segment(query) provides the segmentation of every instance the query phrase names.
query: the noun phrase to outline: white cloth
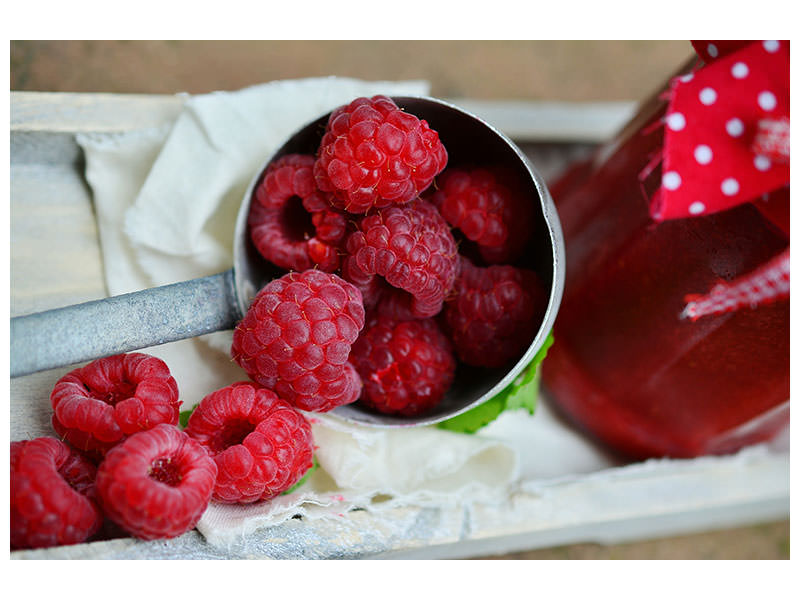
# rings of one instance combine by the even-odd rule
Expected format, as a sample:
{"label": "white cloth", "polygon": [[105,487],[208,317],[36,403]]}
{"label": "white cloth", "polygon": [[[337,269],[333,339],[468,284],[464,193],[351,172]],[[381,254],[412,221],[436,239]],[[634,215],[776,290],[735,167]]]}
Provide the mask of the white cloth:
{"label": "white cloth", "polygon": [[[177,120],[158,128],[115,134],[81,134],[78,139],[87,156],[86,176],[94,194],[108,293],[114,295],[218,273],[231,267],[234,221],[248,183],[265,159],[300,127],[358,96],[386,95],[424,95],[429,91],[426,82],[368,82],[332,77],[274,82],[237,91],[186,97]],[[505,502],[520,481],[591,472],[611,465],[612,461],[554,418],[543,403],[534,417],[522,411],[505,414],[475,435],[457,434],[432,427],[390,430],[350,425],[331,415],[310,415],[320,468],[294,493],[250,506],[210,505],[197,527],[210,543],[224,545],[257,528],[278,523],[300,513],[310,519],[338,515],[355,506],[374,511],[401,506],[496,504]],[[196,339],[176,342],[146,350],[166,361],[178,383],[184,410],[196,404],[204,395],[247,376],[229,357],[231,332],[219,332]]]}

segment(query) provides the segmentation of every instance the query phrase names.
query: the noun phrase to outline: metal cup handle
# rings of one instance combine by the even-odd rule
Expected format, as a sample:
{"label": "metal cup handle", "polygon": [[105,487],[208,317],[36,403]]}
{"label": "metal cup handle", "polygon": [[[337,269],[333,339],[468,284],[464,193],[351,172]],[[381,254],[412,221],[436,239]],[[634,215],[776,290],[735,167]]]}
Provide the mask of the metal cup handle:
{"label": "metal cup handle", "polygon": [[217,331],[233,328],[242,316],[238,307],[234,285],[233,269],[216,275],[27,315],[12,318],[10,326],[10,376],[14,377],[179,340]]}

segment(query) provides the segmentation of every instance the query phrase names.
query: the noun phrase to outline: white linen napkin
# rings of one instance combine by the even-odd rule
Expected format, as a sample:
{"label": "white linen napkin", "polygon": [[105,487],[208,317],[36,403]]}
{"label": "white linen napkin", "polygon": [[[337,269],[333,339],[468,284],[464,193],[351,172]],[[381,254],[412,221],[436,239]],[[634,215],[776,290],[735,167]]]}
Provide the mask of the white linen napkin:
{"label": "white linen napkin", "polygon": [[[218,273],[231,268],[234,221],[247,184],[261,165],[294,131],[336,107],[362,95],[424,95],[429,91],[427,82],[371,82],[329,77],[273,82],[236,91],[184,97],[183,107],[177,119],[160,127],[117,134],[80,134],[78,140],[86,155],[86,176],[93,192],[108,292],[114,295]],[[495,504],[505,502],[520,481],[595,471],[611,465],[612,461],[552,416],[544,404],[533,417],[522,411],[507,413],[475,435],[457,434],[432,427],[386,430],[353,425],[329,415],[310,414],[320,468],[297,491],[266,502],[243,506],[211,504],[197,527],[211,544],[226,545],[259,527],[277,524],[298,514],[310,518],[335,517],[356,506],[376,512],[400,506]],[[232,332],[217,333],[146,349],[166,361],[178,383],[185,410],[216,389],[248,377],[229,357]]]}

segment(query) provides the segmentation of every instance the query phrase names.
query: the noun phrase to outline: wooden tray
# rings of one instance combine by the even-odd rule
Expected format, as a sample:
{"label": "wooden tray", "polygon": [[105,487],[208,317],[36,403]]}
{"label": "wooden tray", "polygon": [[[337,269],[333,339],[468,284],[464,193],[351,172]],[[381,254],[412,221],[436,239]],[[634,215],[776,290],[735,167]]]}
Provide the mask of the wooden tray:
{"label": "wooden tray", "polygon": [[[379,517],[366,511],[353,511],[335,521],[291,520],[278,526],[261,529],[225,549],[210,546],[196,530],[173,540],[149,542],[121,539],[40,550],[11,552],[16,559],[75,558],[281,558],[455,558],[491,555],[578,542],[611,543],[731,527],[789,517],[789,453],[779,444],[777,448],[760,448],[735,456],[679,461],[653,461],[545,482],[524,482],[503,510],[489,508],[474,510],[467,520],[460,509],[407,507],[389,512],[392,528],[385,527],[387,513]],[[176,118],[183,102],[179,96],[163,96],[11,92],[11,271],[10,316],[39,311],[107,296],[90,190],[83,177],[83,156],[73,137],[80,132],[114,132],[167,124]],[[480,102],[457,99],[456,103],[490,121],[519,144],[546,179],[554,175],[573,159],[586,155],[597,143],[608,139],[631,115],[635,103],[572,104],[517,102]],[[49,393],[57,379],[71,369],[62,368],[14,379],[10,383],[10,440],[51,435]]]}

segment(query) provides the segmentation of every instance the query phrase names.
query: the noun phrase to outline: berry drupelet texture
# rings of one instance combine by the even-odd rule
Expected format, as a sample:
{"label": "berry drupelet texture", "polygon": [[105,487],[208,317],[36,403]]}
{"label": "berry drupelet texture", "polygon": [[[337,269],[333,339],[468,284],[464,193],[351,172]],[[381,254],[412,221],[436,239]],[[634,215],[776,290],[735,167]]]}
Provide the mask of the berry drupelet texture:
{"label": "berry drupelet texture", "polygon": [[231,351],[233,358],[247,373],[252,380],[275,392],[294,406],[303,410],[323,412],[356,401],[361,389],[360,379],[348,361],[351,347],[364,325],[364,309],[361,293],[357,288],[336,275],[313,270],[300,273],[290,273],[270,282],[258,293],[247,313],[235,329]]}
{"label": "berry drupelet texture", "polygon": [[451,344],[434,319],[402,321],[375,314],[353,347],[351,359],[365,384],[360,401],[379,412],[407,416],[417,416],[431,409],[441,402],[453,382],[456,363]]}
{"label": "berry drupelet texture", "polygon": [[185,432],[204,446],[217,464],[218,473],[212,499],[225,503],[249,503],[271,498],[285,491],[297,482],[312,465],[313,445],[310,425],[304,417],[287,402],[280,398],[272,391],[247,382],[240,382],[220,389],[204,397],[191,415]]}
{"label": "berry drupelet texture", "polygon": [[248,218],[251,238],[257,249],[264,258],[283,269],[300,271],[315,267],[328,272],[334,272],[339,266],[338,246],[345,234],[348,218],[341,212],[331,207],[328,193],[318,190],[313,174],[314,157],[310,155],[290,154],[280,158],[268,167],[262,180],[255,190]]}
{"label": "berry drupelet texture", "polygon": [[452,227],[458,229],[469,240],[476,244],[481,258],[488,264],[509,263],[519,258],[530,235],[533,219],[532,207],[529,200],[522,192],[513,175],[500,169],[475,168],[471,169],[452,168],[445,171],[437,180],[438,189],[429,195],[431,202],[438,208],[445,219]]}
{"label": "berry drupelet texture", "polygon": [[136,433],[109,451],[98,469],[96,484],[101,505],[106,515],[131,534],[142,539],[172,538],[182,534],[194,527],[207,507],[213,491],[217,474],[216,464],[202,445],[174,426],[162,424],[149,430]]}
{"label": "berry drupelet texture", "polygon": [[443,170],[447,163],[447,153],[436,132],[429,127],[426,121],[404,111],[390,98],[383,96],[359,98],[333,111],[327,124],[314,167],[314,175],[320,189],[334,194],[333,205],[352,213],[364,213],[369,210],[412,201],[431,184],[435,176]]}
{"label": "berry drupelet texture", "polygon": [[95,466],[64,443],[53,438],[42,437],[29,441],[11,442],[10,447],[10,541],[12,549],[35,548],[81,543],[98,531],[103,521],[103,516],[95,501]]}
{"label": "berry drupelet texture", "polygon": [[57,433],[77,449],[100,456],[130,435],[162,423],[177,424],[180,404],[177,385],[166,364],[156,357],[141,353],[128,353],[96,360],[83,367],[71,371],[56,383],[50,397],[53,410],[52,425]]}
{"label": "berry drupelet texture", "polygon": [[360,220],[355,231],[348,236],[346,243],[346,254],[342,266],[342,276],[360,289],[367,307],[372,308],[381,303],[387,313],[399,318],[426,318],[436,315],[453,286],[459,264],[457,247],[448,225],[433,205],[423,199],[401,206],[393,206],[366,216]]}
{"label": "berry drupelet texture", "polygon": [[462,257],[461,271],[456,284],[454,297],[445,304],[444,317],[450,337],[460,360],[468,365],[487,367],[500,367],[514,359],[519,358],[532,341],[541,323],[547,300],[539,279],[533,271],[505,265],[493,265],[485,268],[474,266],[469,260]]}

